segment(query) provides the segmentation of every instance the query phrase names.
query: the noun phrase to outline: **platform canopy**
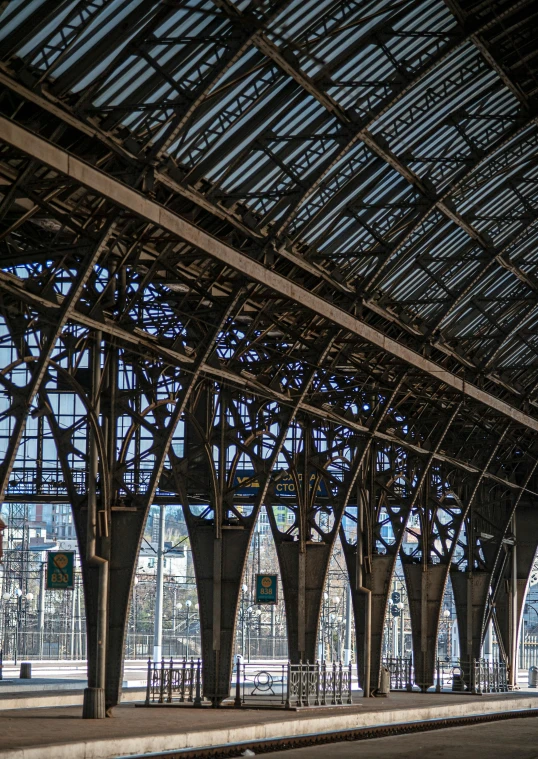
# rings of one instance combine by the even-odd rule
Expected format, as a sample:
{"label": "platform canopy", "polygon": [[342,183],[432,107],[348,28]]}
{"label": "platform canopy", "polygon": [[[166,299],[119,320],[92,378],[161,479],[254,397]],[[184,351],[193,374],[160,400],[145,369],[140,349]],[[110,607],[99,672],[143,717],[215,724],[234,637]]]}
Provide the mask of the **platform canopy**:
{"label": "platform canopy", "polygon": [[[0,296],[3,405],[0,433],[4,458],[0,491],[7,499],[61,497],[82,509],[86,495],[85,425],[99,427],[99,414],[113,420],[99,438],[101,496],[111,508],[143,510],[160,498],[210,504],[190,520],[207,518],[221,525],[250,518],[232,503],[238,467],[260,476],[253,516],[269,491],[271,469],[326,477],[326,489],[357,508],[356,481],[378,494],[368,551],[397,555],[401,543],[381,546],[377,524],[387,518],[388,500],[436,515],[449,490],[459,507],[447,518],[422,522],[415,559],[449,565],[467,551],[467,566],[498,571],[501,546],[514,509],[537,498],[538,366],[538,8],[533,0],[62,0],[14,0],[0,3]],[[344,506],[313,503],[307,488],[289,537],[332,544]],[[39,430],[53,441],[59,457],[48,468],[32,446]],[[104,349],[102,385],[91,379],[88,349],[97,339]],[[480,529],[473,522],[455,550],[470,506],[490,501]],[[389,516],[394,534],[406,527],[401,514]],[[322,507],[335,516],[325,528],[318,515]],[[204,447],[212,463],[197,471]],[[498,552],[483,547],[495,538]]]}

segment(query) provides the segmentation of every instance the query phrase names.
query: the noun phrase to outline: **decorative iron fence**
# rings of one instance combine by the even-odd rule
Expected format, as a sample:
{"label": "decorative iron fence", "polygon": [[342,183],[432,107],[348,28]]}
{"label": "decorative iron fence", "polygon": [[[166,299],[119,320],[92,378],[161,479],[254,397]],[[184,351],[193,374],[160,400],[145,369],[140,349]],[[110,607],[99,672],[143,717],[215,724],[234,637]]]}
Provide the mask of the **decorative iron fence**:
{"label": "decorative iron fence", "polygon": [[508,691],[507,665],[503,662],[497,662],[480,659],[473,662],[474,670],[474,692],[478,694],[483,693],[506,692]]}
{"label": "decorative iron fence", "polygon": [[383,659],[383,666],[388,669],[390,676],[390,691],[412,691],[413,681],[412,657],[389,657]]}
{"label": "decorative iron fence", "polygon": [[194,706],[200,706],[202,702],[202,675],[201,660],[194,661],[194,659],[174,662],[172,658],[168,661],[154,662],[150,659],[148,663],[148,669],[145,705],[153,703],[172,703],[173,701],[190,703]]}
{"label": "decorative iron fence", "polygon": [[465,660],[466,659],[444,660],[438,659],[436,667],[436,682],[435,689],[437,693],[447,689],[453,692],[465,692],[473,694],[508,692],[507,668],[504,662],[481,659]]}
{"label": "decorative iron fence", "polygon": [[284,706],[286,702],[288,671],[288,662],[276,663],[267,662],[263,664],[243,662],[238,655],[234,668],[235,683],[233,683],[235,694],[234,706],[239,707],[247,703],[266,706]]}
{"label": "decorative iron fence", "polygon": [[330,663],[325,662],[288,664],[260,668],[259,665],[244,663],[238,659],[236,663],[235,706],[257,705],[291,708],[315,706],[342,705],[352,704],[352,666],[334,662]]}

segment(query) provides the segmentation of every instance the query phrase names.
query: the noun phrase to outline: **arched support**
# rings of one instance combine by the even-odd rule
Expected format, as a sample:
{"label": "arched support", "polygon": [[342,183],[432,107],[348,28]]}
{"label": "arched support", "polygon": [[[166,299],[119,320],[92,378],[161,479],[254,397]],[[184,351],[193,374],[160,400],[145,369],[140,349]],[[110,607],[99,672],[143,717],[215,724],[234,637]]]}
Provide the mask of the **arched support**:
{"label": "arched support", "polygon": [[457,566],[452,566],[450,572],[452,586],[458,621],[458,633],[460,649],[460,659],[468,661],[480,658],[491,577],[490,572],[477,570],[471,571],[458,571]]}
{"label": "arched support", "polygon": [[517,684],[515,674],[517,667],[517,653],[522,614],[531,570],[538,545],[538,521],[536,517],[536,502],[521,500],[516,509],[511,523],[515,528],[513,535],[509,534],[504,542],[504,548],[507,554],[503,571],[494,592],[494,609],[497,633],[507,657],[513,687]]}
{"label": "arched support", "polygon": [[383,637],[388,594],[394,570],[394,558],[391,554],[384,555],[378,554],[371,556],[370,571],[364,571],[362,575],[363,587],[370,591],[369,595],[357,589],[357,553],[356,548],[342,541],[350,580],[355,621],[357,652],[357,659],[359,682],[364,689],[365,685],[366,661],[365,633],[367,622],[367,615],[370,614],[370,644],[369,659],[370,681],[369,686],[370,692],[375,692],[379,686],[379,680],[382,662]]}
{"label": "arched support", "polygon": [[220,536],[216,538],[213,526],[195,522],[189,517],[187,518],[197,584],[200,608],[202,660],[203,664],[203,695],[217,707],[229,694],[235,638],[235,628],[243,571],[252,531],[242,525],[222,527]]}
{"label": "arched support", "polygon": [[[289,657],[292,662],[307,661],[314,662],[318,657],[318,631],[325,584],[331,556],[349,489],[354,480],[353,471],[357,461],[357,454],[351,459],[343,455],[344,446],[337,430],[331,425],[315,425],[305,419],[304,424],[295,423],[290,429],[296,441],[297,451],[284,451],[288,462],[287,477],[291,479],[293,495],[286,489],[279,494],[278,484],[274,482],[269,487],[267,509],[269,521],[277,552],[285,599]],[[284,520],[276,518],[277,509],[286,513]],[[291,525],[288,517],[294,517]]]}
{"label": "arched support", "polygon": [[[108,580],[108,598],[114,601],[107,604],[105,706],[108,716],[121,699],[121,693],[126,627],[133,579],[138,559],[138,549],[145,520],[145,512],[141,509],[116,508],[111,511],[111,519],[108,528],[108,537],[101,537],[100,555],[106,556],[109,565]],[[97,664],[98,630],[97,626],[99,595],[99,568],[88,564],[83,550],[81,555],[87,626],[88,685],[90,689],[96,688],[97,678],[96,668]],[[85,547],[87,533],[86,510],[79,510],[74,513],[80,544]]]}
{"label": "arched support", "polygon": [[433,564],[402,562],[407,585],[412,630],[413,656],[416,683],[424,692],[433,685],[435,672],[437,643],[441,609],[448,572],[448,567],[444,563]]}
{"label": "arched support", "polygon": [[318,629],[324,586],[333,544],[319,543],[306,543],[304,552],[300,550],[299,541],[283,541],[276,544],[283,586],[285,590],[285,602],[288,636],[288,649],[291,662],[307,661],[314,662],[318,657]]}
{"label": "arched support", "polygon": [[[199,599],[203,677],[203,695],[216,707],[229,695],[236,620],[242,577],[248,549],[258,509],[255,505],[252,515],[245,517],[235,504],[233,490],[228,486],[230,462],[227,457],[228,437],[235,434],[238,442],[247,435],[244,423],[236,420],[237,426],[232,425],[233,399],[224,389],[213,397],[206,383],[202,383],[190,406],[186,424],[185,447],[186,457],[181,460],[171,454],[172,468],[177,488],[180,493],[191,545]],[[213,457],[213,449],[218,450],[217,463]]]}

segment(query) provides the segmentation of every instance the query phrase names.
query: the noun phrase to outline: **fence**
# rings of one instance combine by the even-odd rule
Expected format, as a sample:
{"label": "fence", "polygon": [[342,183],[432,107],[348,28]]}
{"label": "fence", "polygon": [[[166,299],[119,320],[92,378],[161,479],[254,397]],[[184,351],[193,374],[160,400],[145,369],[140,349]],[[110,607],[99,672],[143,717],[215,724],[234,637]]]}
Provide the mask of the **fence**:
{"label": "fence", "polygon": [[538,635],[528,634],[525,637],[524,641],[521,642],[519,652],[519,667],[526,670],[533,666],[538,666]]}
{"label": "fence", "polygon": [[390,691],[412,691],[413,679],[413,674],[412,661],[411,657],[407,658],[397,657],[388,657],[383,659],[383,666],[388,669],[390,676]]}
{"label": "fence", "polygon": [[[162,654],[164,658],[168,660],[169,658],[186,659],[195,658],[201,656],[201,642],[199,633],[193,633],[188,636],[184,635],[168,635],[163,632],[162,641]],[[146,659],[153,655],[154,638],[153,634],[137,633],[128,633],[126,641],[125,658],[137,660]]]}
{"label": "fence", "polygon": [[161,662],[154,662],[150,659],[148,663],[148,669],[145,705],[153,703],[171,703],[175,700],[179,703],[185,702],[191,703],[195,706],[200,706],[202,702],[202,679],[201,660],[184,660],[174,663],[173,658],[166,662],[163,658]]}
{"label": "fence", "polygon": [[288,666],[287,662],[277,663],[266,662],[262,665],[244,662],[238,656],[234,667],[235,677],[235,706],[240,706],[249,702],[253,704],[273,706],[284,706],[286,702],[288,671]]}
{"label": "fence", "polygon": [[[314,664],[304,663],[267,664],[262,669],[259,665],[241,662],[239,656],[234,669],[235,707],[250,705],[285,708],[352,704],[352,664],[345,666],[340,663],[318,662]],[[200,659],[174,661],[173,659],[154,662],[150,659],[148,663],[146,705],[156,704],[189,703],[195,706],[201,706],[203,698],[202,664]]]}
{"label": "fence", "polygon": [[288,708],[331,705],[343,705],[352,703],[352,666],[334,662],[330,663],[324,662],[291,664],[290,663],[262,668],[258,665],[243,663],[238,659],[236,665],[235,706],[240,707],[244,705],[262,705]]}
{"label": "fence", "polygon": [[78,631],[74,633],[66,632],[13,631],[13,630],[3,632],[2,643],[4,654],[4,659],[9,660],[15,659],[36,660],[42,659],[51,660],[84,660],[86,656],[86,634]]}
{"label": "fence", "polygon": [[506,663],[481,659],[465,660],[461,659],[449,660],[438,659],[436,666],[436,693],[446,689],[455,692],[465,692],[475,694],[502,692],[508,692],[508,685]]}
{"label": "fence", "polygon": [[[14,659],[16,654],[18,658],[29,660],[45,659],[50,660],[82,660],[86,658],[86,632],[85,628],[74,631],[26,630],[6,629],[0,636],[0,648],[4,648],[4,656],[6,660]],[[171,635],[164,633],[162,639],[162,654],[167,660],[171,658],[178,659],[201,656],[201,640],[199,632],[192,633],[188,636],[175,634]],[[245,645],[244,655],[247,660],[272,659],[286,660],[288,655],[287,639],[280,637],[260,639],[252,638],[249,646]],[[146,659],[153,656],[154,634],[129,632],[126,637],[125,659],[132,660]],[[242,650],[239,641],[235,650]]]}

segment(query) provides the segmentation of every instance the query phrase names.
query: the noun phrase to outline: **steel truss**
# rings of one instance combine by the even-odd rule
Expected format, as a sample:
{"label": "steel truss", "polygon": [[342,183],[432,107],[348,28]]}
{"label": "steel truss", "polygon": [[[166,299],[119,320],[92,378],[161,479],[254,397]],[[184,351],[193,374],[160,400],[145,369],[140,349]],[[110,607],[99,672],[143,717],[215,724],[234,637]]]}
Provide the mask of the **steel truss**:
{"label": "steel truss", "polygon": [[182,504],[190,533],[200,602],[204,695],[218,705],[227,694],[242,573],[258,514],[265,507],[277,550],[286,601],[290,661],[314,660],[325,578],[335,541],[340,535],[352,586],[360,678],[368,695],[378,689],[387,598],[398,557],[402,562],[409,595],[417,685],[426,690],[433,682],[436,644],[445,586],[450,576],[458,612],[462,656],[478,660],[484,631],[492,619],[509,662],[538,538],[536,465],[538,420],[536,239],[538,71],[531,0],[494,3],[416,0],[405,3],[283,0],[250,4],[201,0],[171,4],[100,0],[31,5],[14,0],[0,14],[0,373],[1,499],[60,499],[70,501],[82,550],[88,629],[90,717],[117,704],[121,694],[121,664],[136,557],[149,508],[158,499]]}

